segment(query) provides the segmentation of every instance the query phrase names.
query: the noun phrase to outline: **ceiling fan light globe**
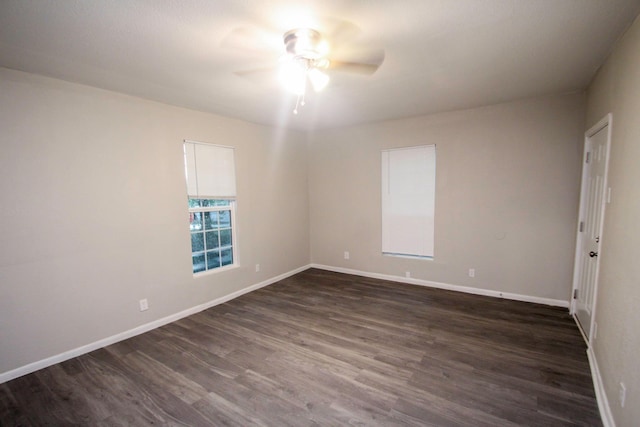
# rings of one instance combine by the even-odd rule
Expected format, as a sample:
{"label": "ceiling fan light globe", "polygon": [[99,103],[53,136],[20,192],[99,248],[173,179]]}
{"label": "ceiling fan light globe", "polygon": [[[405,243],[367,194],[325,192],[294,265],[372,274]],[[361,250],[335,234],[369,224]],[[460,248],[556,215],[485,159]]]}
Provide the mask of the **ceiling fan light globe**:
{"label": "ceiling fan light globe", "polygon": [[279,75],[280,82],[287,91],[297,95],[301,95],[305,94],[307,73],[300,63],[294,61],[290,61],[282,64]]}
{"label": "ceiling fan light globe", "polygon": [[322,57],[328,55],[330,51],[330,47],[328,42],[326,40],[322,39],[317,45],[316,49],[318,54]]}
{"label": "ceiling fan light globe", "polygon": [[328,84],[330,79],[329,75],[323,72],[316,68],[313,68],[308,71],[308,77],[311,84],[315,92],[319,92],[325,88]]}
{"label": "ceiling fan light globe", "polygon": [[331,61],[327,58],[322,58],[315,60],[313,63],[315,68],[323,70],[329,68],[330,62]]}

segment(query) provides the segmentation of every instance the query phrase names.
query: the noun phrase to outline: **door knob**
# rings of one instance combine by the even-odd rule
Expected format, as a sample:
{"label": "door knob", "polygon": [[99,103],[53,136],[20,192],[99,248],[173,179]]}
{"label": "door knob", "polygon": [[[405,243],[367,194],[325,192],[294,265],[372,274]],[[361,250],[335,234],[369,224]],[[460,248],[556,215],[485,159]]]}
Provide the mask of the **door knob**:
{"label": "door knob", "polygon": [[593,251],[590,251],[589,254],[590,257],[597,257],[598,255],[598,253]]}

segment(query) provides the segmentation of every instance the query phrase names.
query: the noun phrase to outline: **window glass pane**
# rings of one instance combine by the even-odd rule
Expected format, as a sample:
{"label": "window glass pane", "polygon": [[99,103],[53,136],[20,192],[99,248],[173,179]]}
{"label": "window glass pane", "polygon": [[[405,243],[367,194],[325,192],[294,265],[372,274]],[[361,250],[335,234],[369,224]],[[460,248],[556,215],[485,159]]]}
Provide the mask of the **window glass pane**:
{"label": "window glass pane", "polygon": [[191,238],[192,252],[200,252],[204,251],[204,247],[203,234],[199,232],[195,233],[191,233]]}
{"label": "window glass pane", "polygon": [[233,262],[232,249],[226,249],[221,251],[221,258],[222,264],[223,266],[233,264]]}
{"label": "window glass pane", "polygon": [[206,207],[223,206],[229,206],[230,204],[230,200],[218,199],[203,199],[202,202],[202,206]]}
{"label": "window glass pane", "polygon": [[220,267],[220,252],[217,250],[213,251],[210,251],[206,253],[207,263],[207,269],[210,269]]}
{"label": "window glass pane", "polygon": [[218,228],[218,222],[219,212],[215,211],[216,212],[206,212],[204,213],[205,217],[205,229],[209,230],[214,228]]}
{"label": "window glass pane", "polygon": [[225,246],[230,246],[232,242],[232,240],[231,229],[223,229],[221,230],[220,231],[220,245],[224,247]]}
{"label": "window glass pane", "polygon": [[204,253],[200,255],[192,256],[193,268],[193,273],[201,272],[206,270],[205,259]]}
{"label": "window glass pane", "polygon": [[190,230],[193,231],[197,231],[202,229],[202,213],[196,212],[191,212],[189,213],[190,223]]}
{"label": "window glass pane", "polygon": [[202,199],[197,199],[189,198],[189,208],[196,208],[201,206]]}
{"label": "window glass pane", "polygon": [[219,211],[220,226],[223,227],[230,227],[231,225],[230,212],[229,210]]}
{"label": "window glass pane", "polygon": [[206,232],[206,246],[207,250],[216,249],[219,247],[219,242],[218,231],[208,231],[210,232]]}

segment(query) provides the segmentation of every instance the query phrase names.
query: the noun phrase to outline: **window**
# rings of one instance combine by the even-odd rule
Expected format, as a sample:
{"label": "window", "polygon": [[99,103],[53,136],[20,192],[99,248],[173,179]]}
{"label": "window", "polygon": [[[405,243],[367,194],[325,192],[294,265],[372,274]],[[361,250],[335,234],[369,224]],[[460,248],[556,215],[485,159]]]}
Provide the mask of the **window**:
{"label": "window", "polygon": [[425,258],[433,258],[434,252],[435,171],[435,145],[386,150],[382,150],[382,254]]}
{"label": "window", "polygon": [[234,149],[215,145],[185,141],[184,148],[185,167],[188,195],[188,203],[192,262],[194,274],[236,264],[235,241],[235,198],[236,194],[235,183]]}
{"label": "window", "polygon": [[196,273],[229,265],[233,265],[233,238],[232,227],[233,207],[231,200],[213,199],[199,199],[189,198],[190,225],[193,272]]}

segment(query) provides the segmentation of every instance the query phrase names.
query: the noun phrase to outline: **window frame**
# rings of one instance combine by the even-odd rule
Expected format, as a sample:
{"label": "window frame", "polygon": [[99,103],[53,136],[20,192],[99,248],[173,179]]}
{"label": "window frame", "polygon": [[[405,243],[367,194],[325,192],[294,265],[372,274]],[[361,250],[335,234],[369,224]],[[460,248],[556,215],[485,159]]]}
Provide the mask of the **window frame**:
{"label": "window frame", "polygon": [[[191,224],[191,214],[198,213],[202,214],[202,223],[205,223],[204,215],[208,212],[218,212],[229,211],[229,227],[218,227],[207,229],[205,225],[199,230],[190,230],[192,264],[194,268],[193,257],[204,254],[205,270],[193,271],[194,276],[198,276],[215,271],[222,271],[237,267],[236,230],[235,214],[236,203],[235,199],[207,199],[210,200],[224,200],[230,202],[226,205],[189,207],[190,221]],[[207,254],[215,249],[207,249],[207,243],[206,232],[220,231],[224,230],[230,230],[231,237],[231,241],[229,245],[222,246],[220,243],[216,249],[219,253],[221,259],[222,257],[222,252],[226,250],[231,249],[232,262],[223,266],[221,261],[219,266],[209,268]],[[193,251],[193,235],[197,233],[202,234],[203,246],[203,251]],[[204,199],[195,199],[191,198],[188,200],[206,200]],[[221,239],[220,234],[218,234],[218,243]]]}

